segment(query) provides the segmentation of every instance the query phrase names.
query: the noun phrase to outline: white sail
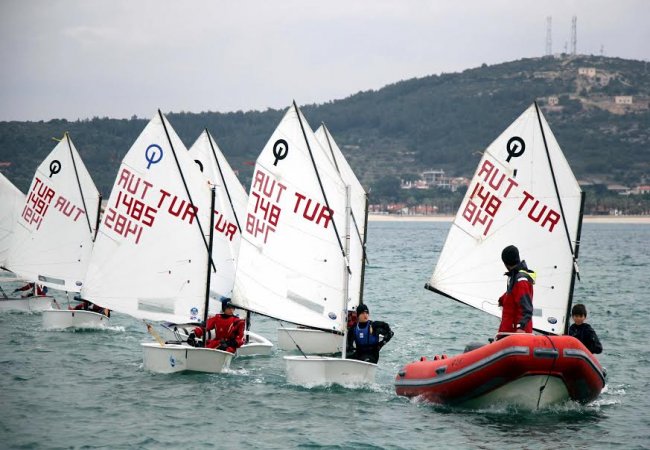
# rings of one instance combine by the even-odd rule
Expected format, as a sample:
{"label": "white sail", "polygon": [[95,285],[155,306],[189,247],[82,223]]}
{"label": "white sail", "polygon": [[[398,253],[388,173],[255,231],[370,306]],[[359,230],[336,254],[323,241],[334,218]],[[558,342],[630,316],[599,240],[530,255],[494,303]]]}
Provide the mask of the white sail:
{"label": "white sail", "polygon": [[501,134],[485,151],[452,226],[429,284],[431,288],[457,300],[496,316],[502,315],[497,300],[506,289],[505,269],[500,257],[503,248],[511,244],[516,245],[529,268],[537,272],[533,303],[533,326],[536,330],[556,334],[563,334],[573,284],[574,256],[581,217],[581,190],[561,150],[546,121],[533,104]]}
{"label": "white sail", "polygon": [[346,325],[344,283],[345,260],[342,249],[343,238],[336,233],[345,233],[344,227],[346,190],[339,174],[322,149],[307,122],[294,104],[287,112],[257,159],[250,190],[247,212],[242,228],[242,239],[236,276],[233,300],[236,305],[248,310],[298,324],[326,330],[342,331]]}
{"label": "white sail", "polygon": [[123,159],[102,219],[82,295],[90,301],[137,318],[183,323],[203,320],[208,262],[207,241],[204,235],[209,229],[211,194],[208,182],[203,177],[183,144],[162,114],[158,112],[145,128]]}
{"label": "white sail", "polygon": [[57,289],[78,292],[81,288],[89,261],[96,230],[100,195],[67,132],[64,137],[38,167],[34,176],[18,221],[18,229],[14,236],[7,262],[8,268],[24,279],[34,281]]}
{"label": "white sail", "polygon": [[215,188],[214,235],[212,257],[217,270],[211,275],[210,290],[210,295],[218,299],[220,296],[231,297],[235,278],[236,261],[239,251],[241,236],[240,227],[245,216],[248,200],[246,192],[211,135],[205,130],[190,149],[189,153],[203,174]]}
{"label": "white sail", "polygon": [[329,131],[323,123],[314,134],[346,184],[350,186],[351,225],[350,230],[350,247],[349,258],[351,275],[350,279],[348,309],[354,309],[359,304],[363,294],[363,279],[361,275],[364,269],[365,261],[365,249],[367,198],[367,194]]}
{"label": "white sail", "polygon": [[16,228],[18,218],[22,212],[25,202],[26,196],[9,180],[0,172],[0,267],[5,267],[13,235]]}

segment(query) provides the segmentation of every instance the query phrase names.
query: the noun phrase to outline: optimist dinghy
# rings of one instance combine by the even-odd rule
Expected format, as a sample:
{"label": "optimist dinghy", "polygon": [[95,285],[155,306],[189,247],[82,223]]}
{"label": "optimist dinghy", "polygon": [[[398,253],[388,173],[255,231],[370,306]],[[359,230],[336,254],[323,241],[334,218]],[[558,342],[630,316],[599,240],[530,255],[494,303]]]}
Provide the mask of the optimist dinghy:
{"label": "optimist dinghy", "polygon": [[373,383],[377,365],[345,358],[348,306],[350,299],[350,278],[361,277],[361,271],[350,266],[351,194],[350,185],[341,175],[323,149],[295,103],[289,109],[257,159],[250,191],[246,221],[243,231],[232,301],[237,307],[273,318],[337,335],[344,352],[339,358],[314,356],[284,356],[287,378],[290,383],[310,386],[335,383],[345,385]]}
{"label": "optimist dinghy", "polygon": [[[211,276],[216,269],[212,256],[213,239],[215,228],[215,190],[204,177],[165,117],[159,111],[145,128],[123,159],[102,220],[82,293],[83,298],[139,319],[177,323],[206,323],[211,291]],[[158,341],[142,343],[144,369],[159,373],[194,371],[218,373],[228,369],[234,354],[220,350],[196,347],[183,343],[165,343],[150,324],[146,327]]]}

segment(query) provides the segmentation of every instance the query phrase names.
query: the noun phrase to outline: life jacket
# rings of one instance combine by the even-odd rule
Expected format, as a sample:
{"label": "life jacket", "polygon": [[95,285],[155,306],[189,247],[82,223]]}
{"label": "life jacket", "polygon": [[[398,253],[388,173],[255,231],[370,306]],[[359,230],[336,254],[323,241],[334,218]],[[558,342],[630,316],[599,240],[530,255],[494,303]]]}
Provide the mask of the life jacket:
{"label": "life jacket", "polygon": [[508,278],[507,292],[511,292],[513,287],[515,283],[523,279],[528,280],[533,286],[535,283],[537,274],[533,271],[526,268],[518,270],[513,276]]}
{"label": "life jacket", "polygon": [[378,344],[378,336],[371,333],[372,327],[372,321],[368,321],[366,327],[360,328],[359,323],[355,324],[354,331],[355,340],[357,348],[364,347],[369,347],[374,346]]}

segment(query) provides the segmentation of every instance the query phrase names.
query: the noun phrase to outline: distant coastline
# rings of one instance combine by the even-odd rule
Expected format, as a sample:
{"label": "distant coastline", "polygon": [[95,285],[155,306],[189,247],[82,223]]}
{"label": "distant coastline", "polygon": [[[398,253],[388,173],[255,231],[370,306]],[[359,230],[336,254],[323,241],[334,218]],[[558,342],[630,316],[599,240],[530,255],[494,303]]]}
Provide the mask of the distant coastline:
{"label": "distant coastline", "polygon": [[[374,222],[452,222],[454,218],[453,216],[432,215],[428,216],[420,215],[399,215],[377,214],[369,214],[368,220]],[[584,223],[636,224],[646,224],[650,225],[650,216],[584,216]]]}

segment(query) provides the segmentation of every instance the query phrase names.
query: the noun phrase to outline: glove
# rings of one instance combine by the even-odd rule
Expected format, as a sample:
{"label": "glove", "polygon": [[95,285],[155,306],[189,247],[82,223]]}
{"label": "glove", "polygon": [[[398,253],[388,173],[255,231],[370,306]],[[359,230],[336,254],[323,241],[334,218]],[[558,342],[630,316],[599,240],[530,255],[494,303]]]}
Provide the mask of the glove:
{"label": "glove", "polygon": [[194,332],[191,332],[188,337],[187,339],[187,343],[192,346],[195,347],[196,347],[196,336]]}
{"label": "glove", "polygon": [[225,351],[229,346],[227,342],[227,341],[222,339],[220,342],[219,346],[217,348],[218,350],[222,350]]}
{"label": "glove", "polygon": [[19,292],[20,289],[16,288],[18,289],[14,289],[12,292],[12,293],[16,293]]}

